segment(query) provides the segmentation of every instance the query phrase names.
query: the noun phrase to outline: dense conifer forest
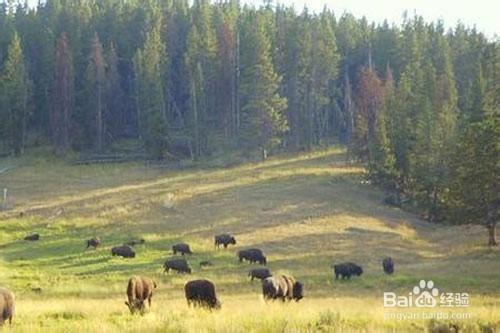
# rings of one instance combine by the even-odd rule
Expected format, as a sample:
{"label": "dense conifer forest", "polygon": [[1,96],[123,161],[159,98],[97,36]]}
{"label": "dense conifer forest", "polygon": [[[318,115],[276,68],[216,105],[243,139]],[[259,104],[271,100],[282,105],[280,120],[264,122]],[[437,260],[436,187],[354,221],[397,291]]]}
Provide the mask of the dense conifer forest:
{"label": "dense conifer forest", "polygon": [[219,154],[237,153],[243,156],[264,156],[284,151],[302,151],[337,143],[346,144],[350,161],[365,163],[371,181],[388,190],[387,201],[419,210],[428,221],[453,223],[468,222],[484,224],[489,229],[489,245],[495,245],[495,226],[500,214],[500,42],[462,24],[447,30],[442,22],[426,22],[420,16],[406,16],[402,25],[375,24],[348,14],[339,15],[329,10],[318,12],[288,7],[270,2],[261,7],[240,5],[238,1],[174,0],[46,0],[33,9],[13,0],[0,3],[0,155],[22,155],[37,147],[51,147],[55,154],[65,157],[68,152],[109,152],[130,145],[149,159],[172,160],[210,158]]}

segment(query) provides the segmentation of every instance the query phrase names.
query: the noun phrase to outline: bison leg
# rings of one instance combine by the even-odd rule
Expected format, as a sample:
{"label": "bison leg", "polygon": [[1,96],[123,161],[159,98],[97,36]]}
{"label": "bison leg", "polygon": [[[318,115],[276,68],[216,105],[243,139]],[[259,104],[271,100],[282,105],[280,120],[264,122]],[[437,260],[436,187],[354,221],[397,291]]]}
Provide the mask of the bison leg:
{"label": "bison leg", "polygon": [[337,281],[339,274],[338,273],[335,273],[335,278]]}
{"label": "bison leg", "polygon": [[225,250],[227,248],[228,244],[226,242],[224,245]]}

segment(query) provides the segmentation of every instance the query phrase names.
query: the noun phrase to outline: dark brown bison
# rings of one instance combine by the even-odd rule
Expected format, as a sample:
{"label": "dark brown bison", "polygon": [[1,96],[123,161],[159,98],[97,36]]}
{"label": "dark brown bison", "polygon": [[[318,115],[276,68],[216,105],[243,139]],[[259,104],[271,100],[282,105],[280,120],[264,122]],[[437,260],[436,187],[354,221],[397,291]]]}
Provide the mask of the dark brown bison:
{"label": "dark brown bison", "polygon": [[203,260],[205,261],[200,261],[199,263],[200,267],[204,267],[211,266],[214,264],[212,262],[208,260]]}
{"label": "dark brown bison", "polygon": [[358,276],[362,275],[363,271],[362,267],[350,262],[348,262],[339,264],[333,266],[335,276],[335,280],[339,278],[339,275],[342,279],[346,278],[349,279],[352,275]]}
{"label": "dark brown bison", "polygon": [[259,249],[251,248],[253,249],[240,250],[238,253],[239,261],[242,262],[243,260],[247,260],[251,263],[256,263],[256,262],[262,265],[266,265],[267,261],[266,257],[263,252]]}
{"label": "dark brown bison", "polygon": [[266,278],[271,276],[271,273],[269,269],[265,268],[254,268],[256,269],[251,269],[247,275],[251,277],[251,281],[255,280],[253,279],[258,279],[262,280]]}
{"label": "dark brown bison", "polygon": [[185,259],[170,259],[166,261],[165,262],[163,266],[164,268],[164,273],[167,272],[168,274],[170,270],[178,271],[176,272],[180,273],[187,273],[191,274],[192,271],[187,262]]}
{"label": "dark brown bison", "polygon": [[127,290],[126,289],[128,301],[124,301],[132,314],[138,312],[142,314],[145,312],[145,302],[147,299],[149,308],[151,308],[151,302],[153,294],[153,291],[157,286],[156,282],[149,278],[139,276],[135,276],[130,278],[128,283]]}
{"label": "dark brown bison", "polygon": [[0,326],[3,325],[6,320],[8,320],[10,325],[11,323],[12,325],[12,320],[15,310],[15,298],[13,293],[9,290],[4,288],[0,288]]}
{"label": "dark brown bison", "polygon": [[130,246],[126,245],[121,245],[123,246],[117,246],[112,248],[111,252],[113,256],[117,256],[116,255],[126,258],[135,258],[136,253],[135,252]]}
{"label": "dark brown bison", "polygon": [[93,247],[95,249],[99,246],[101,245],[101,240],[97,237],[95,237],[88,240],[87,241],[87,245],[86,249],[90,248],[88,247]]}
{"label": "dark brown bison", "polygon": [[193,305],[196,306],[206,307],[210,309],[219,309],[221,305],[216,296],[215,287],[214,283],[208,280],[204,279],[198,280],[193,280],[186,283],[184,288],[185,292],[186,299],[189,306]]}
{"label": "dark brown bison", "polygon": [[229,234],[222,234],[220,235],[216,235],[215,238],[215,245],[218,249],[222,244],[226,249],[230,244],[235,245],[236,245],[236,241],[235,237]]}
{"label": "dark brown bison", "polygon": [[265,300],[273,300],[280,299],[283,301],[289,300],[288,301],[292,300],[298,301],[303,298],[303,286],[300,282],[295,280],[293,277],[285,275],[278,276],[274,276],[268,277],[262,280],[262,285],[263,295]]}
{"label": "dark brown bison", "polygon": [[181,253],[181,255],[188,254],[192,254],[192,253],[188,244],[184,243],[179,243],[172,246],[172,250],[174,255],[178,253]]}
{"label": "dark brown bison", "polygon": [[394,272],[394,263],[391,257],[385,257],[382,262],[383,269],[386,274],[393,274]]}
{"label": "dark brown bison", "polygon": [[141,238],[142,239],[136,239],[125,242],[124,245],[127,245],[132,247],[137,245],[144,244],[145,242],[145,240]]}
{"label": "dark brown bison", "polygon": [[24,238],[24,240],[31,241],[38,241],[40,239],[40,235],[38,234],[31,234],[33,235],[29,235]]}

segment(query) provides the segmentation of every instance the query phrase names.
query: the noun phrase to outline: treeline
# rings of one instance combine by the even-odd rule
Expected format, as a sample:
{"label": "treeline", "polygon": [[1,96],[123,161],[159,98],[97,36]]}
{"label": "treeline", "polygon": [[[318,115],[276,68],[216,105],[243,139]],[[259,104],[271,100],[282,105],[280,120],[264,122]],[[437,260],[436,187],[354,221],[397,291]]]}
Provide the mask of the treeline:
{"label": "treeline", "polygon": [[25,147],[51,144],[59,155],[70,151],[107,151],[123,139],[135,139],[152,158],[205,158],[222,151],[259,152],[265,155],[277,150],[302,150],[339,141],[348,144],[350,158],[366,162],[371,178],[394,195],[396,204],[406,200],[417,203],[427,219],[486,223],[490,231],[490,245],[495,243],[494,227],[499,216],[499,135],[500,61],[499,43],[461,24],[446,32],[441,22],[427,23],[420,17],[406,18],[401,26],[376,25],[348,14],[337,17],[329,10],[316,13],[269,3],[263,7],[241,6],[238,1],[174,0],[48,0],[33,8],[11,1],[0,3],[0,61],[2,65],[0,87],[0,154],[22,154]]}

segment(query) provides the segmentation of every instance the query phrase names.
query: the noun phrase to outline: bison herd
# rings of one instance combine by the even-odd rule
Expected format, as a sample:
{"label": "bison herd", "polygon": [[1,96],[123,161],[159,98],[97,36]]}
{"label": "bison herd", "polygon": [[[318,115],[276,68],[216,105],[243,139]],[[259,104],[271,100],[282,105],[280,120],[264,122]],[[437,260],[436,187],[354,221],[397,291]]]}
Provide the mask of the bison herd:
{"label": "bison herd", "polygon": [[[247,274],[251,281],[255,279],[261,280],[262,286],[262,293],[264,300],[300,301],[303,297],[303,284],[291,276],[282,274],[273,275],[269,269],[264,267],[252,268]],[[157,283],[148,277],[140,276],[134,276],[128,280],[126,292],[127,298],[125,302],[131,313],[144,313],[146,309],[146,301],[150,309],[154,290],[157,288]],[[217,309],[221,307],[221,303],[217,298],[215,284],[206,279],[189,280],[184,287],[185,298],[189,306],[199,306],[211,309]],[[192,270],[184,256],[193,254],[190,247],[187,243],[177,243],[172,246],[173,255],[179,254],[183,257],[176,257],[166,260],[163,265],[164,273],[175,272],[185,274],[191,274]],[[15,306],[15,299],[12,292],[0,287],[0,326],[6,321],[12,322]],[[332,265],[335,279],[349,279],[353,276],[361,276],[364,268],[352,262],[346,262]],[[257,248],[251,248],[237,251],[238,262],[246,261],[252,264],[257,263],[261,265],[267,265],[267,258],[263,251]],[[145,243],[145,239],[134,239],[111,249],[112,256],[120,256],[126,258],[135,258],[136,254],[133,247]],[[236,245],[236,238],[229,234],[215,235],[215,248],[222,246],[226,248],[230,245]],[[391,257],[385,257],[382,261],[383,271],[387,274],[394,274],[394,263]],[[86,241],[86,248],[96,248],[102,245],[100,238],[94,237]],[[27,241],[40,241],[40,234],[33,234],[25,237]],[[204,260],[199,263],[200,267],[213,266],[212,261]]]}

